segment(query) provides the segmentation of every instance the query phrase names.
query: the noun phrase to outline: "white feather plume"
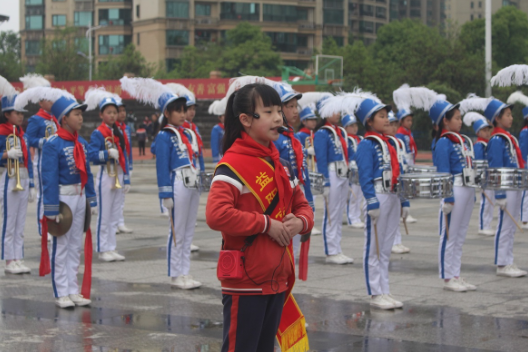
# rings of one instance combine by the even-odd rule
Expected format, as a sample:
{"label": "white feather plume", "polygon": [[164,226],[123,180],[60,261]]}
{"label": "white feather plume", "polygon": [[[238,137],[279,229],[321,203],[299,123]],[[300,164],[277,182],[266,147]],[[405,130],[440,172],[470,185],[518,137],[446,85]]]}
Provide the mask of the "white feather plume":
{"label": "white feather plume", "polygon": [[308,106],[313,106],[314,111],[315,109],[315,104],[324,98],[329,98],[333,96],[333,94],[328,92],[305,92],[307,93],[303,93],[301,99],[298,100],[298,104],[302,107],[300,108],[303,109]]}
{"label": "white feather plume", "polygon": [[24,90],[25,90],[36,87],[51,87],[51,83],[41,75],[33,73],[29,73],[24,76],[19,78],[19,79],[23,84]]}
{"label": "white feather plume", "polygon": [[324,118],[330,117],[334,114],[354,114],[359,106],[363,100],[367,99],[371,99],[379,103],[381,103],[380,99],[374,94],[370,92],[363,91],[359,88],[355,88],[353,92],[349,93],[341,92],[336,95],[322,101],[321,105],[322,105],[319,111],[320,116]]}
{"label": "white feather plume", "polygon": [[278,82],[270,80],[264,77],[256,76],[241,76],[243,77],[231,78],[229,88],[225,97],[230,98],[231,94],[238,90],[244,86],[249,84],[258,83],[265,84],[274,87]]}
{"label": "white feather plume", "polygon": [[438,93],[428,88],[424,87],[411,87],[407,84],[403,84],[403,85],[393,92],[393,99],[396,106],[399,110],[404,109],[411,112],[411,107],[418,109],[429,110],[434,104],[436,102],[440,100],[446,100],[446,96]]}
{"label": "white feather plume", "polygon": [[526,106],[528,106],[528,96],[524,95],[521,91],[517,91],[513,93],[508,97],[507,102],[509,104],[520,103]]}
{"label": "white feather plume", "polygon": [[461,114],[464,114],[470,111],[478,110],[480,111],[484,111],[489,103],[494,99],[493,97],[485,98],[478,97],[475,93],[470,93],[467,97],[467,98],[461,101],[459,111],[460,109]]}
{"label": "white feather plume", "polygon": [[2,76],[0,76],[0,96],[12,96],[17,94],[18,93],[16,89]]}
{"label": "white feather plume", "polygon": [[172,92],[179,96],[183,96],[185,95],[191,98],[196,101],[194,93],[192,92],[187,88],[183,85],[178,83],[168,83],[164,85],[168,87],[172,90]]}
{"label": "white feather plume", "polygon": [[103,100],[107,98],[120,98],[116,94],[106,91],[104,87],[91,87],[85,94],[85,104],[87,104],[87,110],[92,110],[96,109]]}
{"label": "white feather plume", "polygon": [[528,65],[519,65],[512,65],[501,70],[493,77],[490,82],[492,86],[497,86],[502,87],[514,85],[520,86],[528,83]]}
{"label": "white feather plume", "polygon": [[224,97],[224,98],[220,100],[216,100],[210,105],[208,110],[209,114],[215,115],[217,116],[221,116],[225,114],[227,100],[228,99]]}
{"label": "white feather plume", "polygon": [[53,103],[63,96],[76,100],[76,98],[70,93],[64,90],[56,88],[46,87],[36,87],[30,88],[19,94],[15,102],[15,109],[22,109],[30,103],[37,103],[43,100],[47,100],[53,102]]}
{"label": "white feather plume", "polygon": [[464,124],[469,127],[475,122],[481,120],[488,122],[487,121],[485,117],[479,113],[475,112],[469,112],[464,115],[463,120]]}
{"label": "white feather plume", "polygon": [[150,78],[132,78],[124,77],[120,79],[122,89],[125,90],[131,96],[142,103],[153,105],[157,109],[159,109],[158,98],[165,93],[169,93],[174,94],[170,88],[155,80]]}
{"label": "white feather plume", "polygon": [[213,115],[215,110],[216,104],[217,106],[220,101],[221,100],[216,100],[212,102],[208,109],[208,113],[212,115]]}

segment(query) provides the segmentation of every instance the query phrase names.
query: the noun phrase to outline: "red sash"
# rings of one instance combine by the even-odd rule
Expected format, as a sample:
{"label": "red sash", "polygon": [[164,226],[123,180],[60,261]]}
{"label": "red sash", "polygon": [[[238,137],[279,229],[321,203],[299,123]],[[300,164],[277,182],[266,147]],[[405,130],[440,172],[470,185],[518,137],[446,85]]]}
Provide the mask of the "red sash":
{"label": "red sash", "polygon": [[485,139],[480,137],[477,138],[477,143],[479,142],[488,143],[489,141],[489,139]]}
{"label": "red sash", "polygon": [[347,144],[344,137],[342,136],[341,131],[337,126],[333,125],[326,121],[325,126],[329,126],[334,129],[341,143],[342,148],[344,155],[345,160],[348,166],[348,151]]}
{"label": "red sash", "polygon": [[400,168],[396,149],[389,142],[389,140],[385,135],[381,134],[371,131],[365,133],[365,137],[371,136],[369,135],[375,136],[383,140],[386,144],[389,151],[391,162],[392,177],[391,184],[392,186],[396,185],[398,181],[398,177],[400,176]]}
{"label": "red sash", "polygon": [[495,127],[492,133],[492,135],[499,133],[507,136],[514,147],[515,149],[518,163],[518,167],[524,169],[525,167],[525,163],[522,157],[522,152],[521,154],[520,148],[516,141],[509,132],[501,128]]}
{"label": "red sash", "polygon": [[352,138],[358,143],[362,140],[359,138],[360,137],[354,134],[348,133],[348,136]]}
{"label": "red sash", "polygon": [[416,158],[417,150],[417,146],[414,139],[412,134],[411,131],[406,128],[402,126],[400,126],[397,131],[397,133],[405,135],[409,137],[410,141],[410,147],[412,152],[414,152],[414,158]]}
{"label": "red sash", "polygon": [[55,124],[57,131],[60,127],[60,126],[56,118],[52,115],[47,112],[43,109],[42,108],[35,114],[47,120],[53,121]]}
{"label": "red sash", "polygon": [[62,128],[57,129],[57,135],[61,138],[67,141],[74,141],[74,149],[73,154],[76,167],[79,170],[81,179],[81,184],[82,190],[87,182],[88,178],[86,166],[86,159],[83,146],[78,139],[78,133],[73,134]]}
{"label": "red sash", "polygon": [[304,158],[303,147],[299,140],[295,137],[292,129],[288,127],[287,131],[283,132],[282,133],[282,134],[290,139],[295,156],[297,164],[297,168],[298,178],[300,182],[301,182],[304,186],[305,182],[303,178],[303,168]]}
{"label": "red sash", "polygon": [[128,155],[130,155],[130,142],[128,138],[128,136],[126,132],[126,126],[125,124],[120,122],[116,122],[116,124],[121,131],[125,141],[125,146],[127,154]]}
{"label": "red sash", "polygon": [[312,131],[305,127],[303,127],[298,131],[304,133],[310,136],[312,135]]}
{"label": "red sash", "polygon": [[[200,134],[198,133],[196,125],[187,121],[185,121],[183,125],[184,128],[192,129],[192,130],[196,135],[197,140],[199,148],[200,153],[202,153],[203,145],[203,143]],[[192,149],[191,150],[192,152]]]}
{"label": "red sash", "polygon": [[126,165],[125,156],[119,142],[119,138],[120,137],[113,135],[112,131],[105,123],[103,123],[96,129],[99,130],[105,139],[109,137],[112,138],[112,135],[113,137],[114,143],[116,146],[119,152],[119,162],[124,173],[126,173]]}
{"label": "red sash", "polygon": [[[24,136],[24,132],[20,127],[16,127],[15,130],[15,135],[18,137],[19,141],[19,145],[23,153],[24,164],[27,169],[28,166],[28,156],[27,149],[25,141],[23,137]],[[5,123],[1,124],[0,125],[0,135],[9,136],[7,135],[13,134],[13,129],[14,125],[8,122]]]}
{"label": "red sash", "polygon": [[223,123],[218,123],[219,126],[224,130],[225,130],[225,127]]}

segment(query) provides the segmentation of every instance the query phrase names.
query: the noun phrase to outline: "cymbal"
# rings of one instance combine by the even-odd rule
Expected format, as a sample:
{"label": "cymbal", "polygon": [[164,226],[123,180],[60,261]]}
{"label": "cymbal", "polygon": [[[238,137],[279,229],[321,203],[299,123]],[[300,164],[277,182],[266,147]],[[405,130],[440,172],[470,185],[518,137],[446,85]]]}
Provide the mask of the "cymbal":
{"label": "cymbal", "polygon": [[61,216],[61,219],[59,223],[55,221],[48,221],[47,223],[48,229],[48,233],[53,236],[58,237],[62,236],[68,232],[72,225],[72,220],[73,220],[71,208],[64,202],[60,202],[59,207],[59,216]]}

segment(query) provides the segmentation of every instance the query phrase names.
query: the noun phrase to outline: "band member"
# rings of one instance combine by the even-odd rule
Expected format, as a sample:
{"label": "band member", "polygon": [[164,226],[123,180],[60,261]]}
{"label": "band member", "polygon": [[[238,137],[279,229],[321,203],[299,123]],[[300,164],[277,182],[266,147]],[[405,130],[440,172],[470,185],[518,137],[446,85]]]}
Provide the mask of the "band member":
{"label": "band member", "polygon": [[[44,214],[46,218],[43,222],[43,229],[47,230],[47,222],[62,222],[62,216],[59,212],[59,203],[65,203],[71,211],[72,221],[70,229],[63,235],[52,239],[51,267],[51,278],[57,307],[66,308],[76,306],[85,306],[90,304],[91,267],[92,247],[91,232],[88,228],[85,243],[85,269],[82,290],[79,289],[77,280],[85,221],[87,210],[95,214],[97,202],[93,179],[87,155],[88,143],[78,133],[82,127],[83,119],[82,112],[86,110],[86,106],[67,96],[63,96],[53,103],[51,110],[54,116],[58,117],[61,126],[55,135],[51,136],[44,145],[42,152],[42,171]],[[45,269],[49,262],[45,253],[41,261],[41,276],[47,273]],[[43,244],[43,253],[48,250]],[[88,205],[91,209],[85,209]],[[46,230],[43,235],[47,236]]]}
{"label": "band member", "polygon": [[182,289],[192,289],[200,287],[201,283],[195,280],[190,273],[191,245],[194,234],[199,198],[199,191],[196,187],[199,170],[199,161],[191,144],[189,130],[183,127],[188,101],[185,97],[176,95],[170,88],[152,79],[134,78],[130,79],[123,76],[121,80],[123,89],[127,91],[135,98],[152,105],[161,111],[164,117],[161,124],[161,129],[156,138],[156,166],[159,197],[163,205],[169,212],[169,232],[167,245],[168,275],[171,279],[171,286]]}
{"label": "band member", "polygon": [[0,167],[2,171],[0,182],[0,200],[3,217],[2,226],[2,246],[1,250],[2,260],[6,261],[5,273],[13,274],[30,273],[30,268],[24,265],[24,231],[28,201],[33,202],[36,196],[33,180],[33,170],[27,138],[21,127],[24,117],[22,108],[14,105],[18,94],[14,88],[4,77],[0,76],[1,115],[0,120]]}
{"label": "band member", "polygon": [[[118,104],[118,115],[117,119],[116,124],[120,131],[125,141],[126,156],[129,167],[129,173],[132,177],[133,165],[133,158],[131,133],[130,128],[126,123],[126,115],[127,117],[126,107],[121,98],[115,97]],[[125,226],[124,217],[125,193],[121,191],[121,206],[118,224],[117,233],[132,233],[132,230]]]}
{"label": "band member", "polygon": [[218,276],[221,281],[224,311],[224,327],[222,351],[273,351],[276,336],[282,351],[308,351],[308,343],[304,317],[291,294],[295,279],[295,270],[291,242],[291,238],[296,235],[309,233],[313,224],[313,212],[298,185],[294,184],[294,170],[280,156],[273,142],[279,138],[279,129],[283,127],[282,104],[280,97],[272,87],[262,84],[248,84],[229,96],[226,112],[226,137],[223,144],[224,156],[217,167],[206,206],[206,220],[211,229],[222,232],[224,253],[243,253],[242,262],[244,269],[240,276],[233,278],[223,277],[221,262],[218,268]]}
{"label": "band member", "polygon": [[88,111],[99,107],[99,115],[102,121],[101,125],[92,132],[88,149],[88,158],[95,165],[99,165],[100,167],[95,179],[95,187],[97,195],[98,213],[96,235],[96,250],[99,254],[99,259],[106,262],[122,261],[126,258],[116,251],[116,234],[122,205],[123,193],[128,193],[130,189],[130,180],[124,135],[116,124],[118,111],[116,96],[100,88],[90,88],[84,96]]}
{"label": "band member", "polygon": [[217,116],[219,123],[214,126],[211,132],[211,148],[214,167],[219,161],[223,155],[221,151],[221,147],[224,135],[224,129],[225,107],[226,99],[214,101],[209,108],[209,113]]}

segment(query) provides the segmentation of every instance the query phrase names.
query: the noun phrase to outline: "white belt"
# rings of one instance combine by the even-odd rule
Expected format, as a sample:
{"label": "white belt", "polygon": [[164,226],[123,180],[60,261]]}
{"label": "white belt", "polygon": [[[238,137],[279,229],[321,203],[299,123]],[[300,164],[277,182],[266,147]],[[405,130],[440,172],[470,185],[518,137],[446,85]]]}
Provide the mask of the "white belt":
{"label": "white belt", "polygon": [[382,180],[380,179],[376,180],[374,180],[374,188],[376,193],[389,193],[384,189]]}
{"label": "white belt", "polygon": [[464,186],[463,178],[462,175],[455,175],[454,178],[453,182],[453,186],[457,186],[460,187]]}
{"label": "white belt", "polygon": [[60,195],[82,195],[82,188],[80,182],[79,184],[63,185],[59,185],[59,190]]}
{"label": "white belt", "polygon": [[[341,178],[347,178],[347,174],[346,174],[348,170],[346,162],[342,161],[337,161],[329,163],[329,171],[331,171],[336,172],[337,176]],[[338,169],[341,169],[341,172],[345,172],[345,175],[339,173]]]}

